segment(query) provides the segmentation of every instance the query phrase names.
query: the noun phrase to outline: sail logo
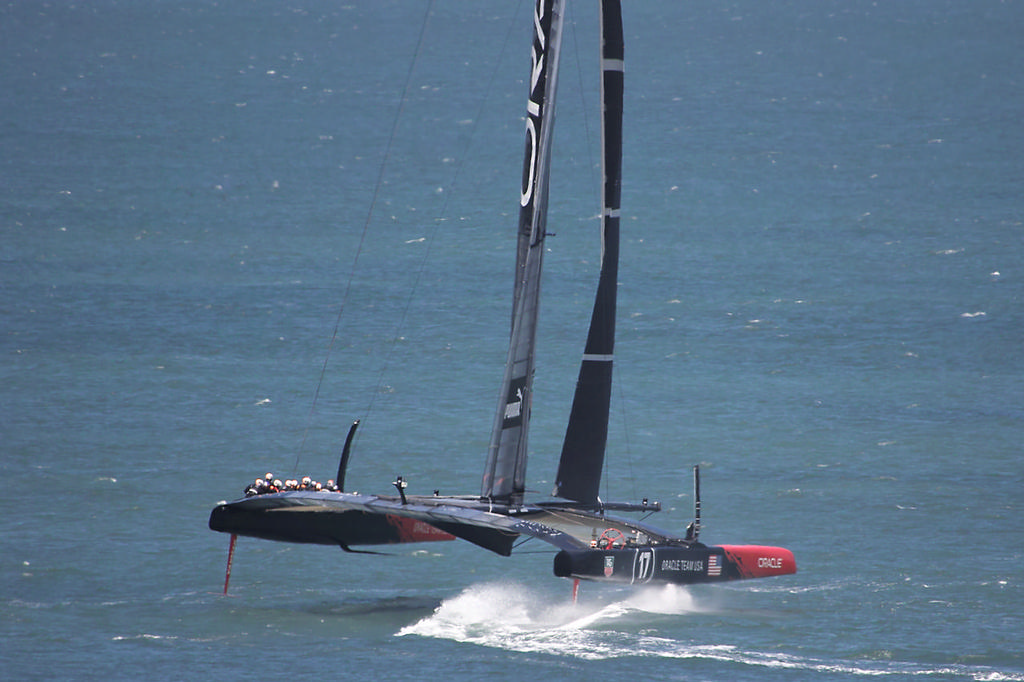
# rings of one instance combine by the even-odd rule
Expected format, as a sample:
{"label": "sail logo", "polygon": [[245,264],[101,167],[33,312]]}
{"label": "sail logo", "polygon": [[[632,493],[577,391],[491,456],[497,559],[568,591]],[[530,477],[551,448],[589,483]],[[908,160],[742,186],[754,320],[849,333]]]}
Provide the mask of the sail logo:
{"label": "sail logo", "polygon": [[516,401],[511,403],[506,404],[505,413],[505,420],[521,418],[522,409],[522,394],[521,390],[517,394]]}
{"label": "sail logo", "polygon": [[512,381],[510,385],[503,416],[503,428],[507,428],[522,425],[525,399],[525,378],[520,378]]}
{"label": "sail logo", "polygon": [[544,90],[546,79],[546,58],[547,40],[551,22],[549,17],[545,17],[546,4],[545,0],[537,0],[534,15],[535,34],[531,54],[530,94],[527,106],[528,114],[526,126],[526,143],[528,151],[524,163],[521,199],[521,206],[526,207],[532,202],[535,188],[535,177],[539,159],[539,129],[541,122],[541,115],[544,102]]}

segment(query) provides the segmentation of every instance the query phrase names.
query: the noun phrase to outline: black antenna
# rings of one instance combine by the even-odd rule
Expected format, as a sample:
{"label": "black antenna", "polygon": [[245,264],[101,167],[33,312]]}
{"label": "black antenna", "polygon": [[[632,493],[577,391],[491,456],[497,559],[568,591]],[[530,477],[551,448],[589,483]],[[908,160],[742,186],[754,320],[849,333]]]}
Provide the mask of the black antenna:
{"label": "black antenna", "polygon": [[693,469],[694,475],[694,520],[687,526],[686,542],[697,542],[699,536],[701,524],[700,478],[699,473],[699,465],[694,465]]}
{"label": "black antenna", "polygon": [[699,535],[701,524],[701,508],[700,485],[700,480],[699,465],[694,465],[693,469],[694,473],[694,487],[695,509],[695,526],[694,539],[696,540]]}
{"label": "black antenna", "polygon": [[339,492],[344,492],[344,481],[349,460],[352,442],[357,428],[360,422],[357,418],[352,424],[349,431],[344,445],[343,450],[339,464],[336,481],[336,485]]}

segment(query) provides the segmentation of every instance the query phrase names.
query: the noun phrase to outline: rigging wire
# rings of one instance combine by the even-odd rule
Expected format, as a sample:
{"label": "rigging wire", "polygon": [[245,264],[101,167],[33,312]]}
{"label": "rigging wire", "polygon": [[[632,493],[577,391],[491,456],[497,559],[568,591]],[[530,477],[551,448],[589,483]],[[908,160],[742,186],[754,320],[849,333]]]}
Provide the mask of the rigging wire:
{"label": "rigging wire", "polygon": [[[381,392],[385,376],[389,370],[392,356],[414,300],[431,254],[437,232],[447,219],[449,201],[459,183],[461,171],[474,141],[478,123],[483,113],[485,105],[489,100],[500,66],[503,62],[516,22],[510,22],[497,59],[493,63],[493,67],[482,97],[472,121],[463,152],[455,166],[449,186],[449,190],[444,192],[441,209],[426,240],[426,247],[415,274],[414,281],[379,373],[377,383],[366,410],[367,415],[371,412],[377,397]],[[517,16],[523,2],[519,1],[516,11]]]}
{"label": "rigging wire", "polygon": [[[588,160],[587,166],[590,172],[591,178],[590,186],[594,204],[598,207],[597,217],[599,221],[599,229],[603,228],[603,201],[604,161],[602,157],[600,166],[595,163],[591,141],[591,127],[585,95],[586,91],[583,75],[582,61],[580,57],[580,43],[576,32],[577,22],[573,20],[568,22],[572,32],[573,39],[574,55],[578,85],[577,90],[579,94],[583,122],[585,146]],[[605,491],[605,499],[610,499],[608,471],[610,467],[606,465],[602,471],[602,475]],[[598,167],[602,170],[600,177],[596,176]],[[598,48],[599,56],[603,47],[599,42]],[[605,451],[605,458],[609,457],[607,447]],[[594,188],[601,188],[600,193]],[[566,11],[568,20],[568,5]]]}
{"label": "rigging wire", "polygon": [[[295,463],[293,469],[297,470],[300,458],[303,452],[326,372],[332,350],[335,344],[356,272],[356,267],[372,221],[381,191],[399,126],[407,103],[414,73],[423,51],[424,41],[434,4],[432,0],[428,4],[424,14],[414,53],[407,72],[399,105],[394,118],[375,184],[370,206],[367,213],[349,277],[347,281],[329,345],[325,356]],[[390,365],[400,331],[403,327],[431,253],[432,247],[438,230],[447,217],[449,198],[453,191],[444,192],[442,208],[426,241],[426,249],[417,269],[414,281],[379,373],[375,388],[366,409],[364,419],[372,410]],[[499,67],[503,62],[516,23],[510,22],[503,41],[498,59],[493,62],[493,68],[468,136],[464,152],[455,167],[449,187],[450,191],[458,185],[459,175],[475,136],[476,126],[496,81]],[[520,0],[514,14],[519,15],[524,1]]]}
{"label": "rigging wire", "polygon": [[408,69],[398,108],[395,114],[375,183],[371,200],[364,222],[347,282],[344,290],[330,341],[325,355],[302,437],[293,467],[293,472],[297,471],[300,458],[303,453],[332,351],[337,339],[360,257],[378,201],[399,125],[406,104],[414,70],[423,48],[423,42],[429,18],[433,8],[433,0],[427,3],[414,54]]}
{"label": "rigging wire", "polygon": [[[588,154],[588,166],[592,179],[589,184],[593,197],[594,204],[598,206],[598,218],[603,213],[602,198],[594,189],[602,186],[602,178],[595,175],[598,167],[594,160],[593,147],[591,143],[591,127],[588,112],[591,110],[586,101],[586,88],[584,83],[582,61],[580,57],[580,41],[577,36],[576,30],[577,26],[575,19],[568,21],[569,9],[566,5],[566,19],[572,31],[575,63],[578,82],[578,90],[583,120],[585,146]],[[599,44],[598,48],[599,52],[601,48]]]}
{"label": "rigging wire", "polygon": [[[633,500],[639,497],[636,484],[637,480],[633,467],[633,461],[628,417],[627,412],[627,403],[624,392],[622,387],[624,383],[621,378],[615,383],[619,393],[620,413],[622,420],[623,436],[625,443],[626,462],[629,469],[629,479],[632,484]],[[642,517],[646,519],[649,515]],[[610,467],[606,466],[606,470]]]}

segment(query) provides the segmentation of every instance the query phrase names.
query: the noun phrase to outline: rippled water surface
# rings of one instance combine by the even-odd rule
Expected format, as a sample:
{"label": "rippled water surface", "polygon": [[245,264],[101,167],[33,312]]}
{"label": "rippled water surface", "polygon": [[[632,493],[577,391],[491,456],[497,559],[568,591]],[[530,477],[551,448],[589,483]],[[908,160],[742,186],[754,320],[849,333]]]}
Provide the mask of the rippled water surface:
{"label": "rippled water surface", "polygon": [[[7,490],[0,503],[0,664],[7,679],[251,679],[254,670],[311,678],[337,673],[409,678],[754,680],[895,678],[1024,680],[1022,586],[1024,243],[1021,219],[1024,8],[1017,2],[627,2],[627,117],[617,375],[606,499],[663,501],[656,525],[682,529],[691,517],[690,466],[702,464],[706,542],[779,544],[794,550],[801,572],[783,579],[710,587],[621,590],[584,584],[578,604],[551,571],[552,551],[531,541],[509,560],[457,542],[407,546],[382,557],[240,539],[228,597],[221,596],[228,538],[206,529],[209,510],[265,471],[330,478],[351,419],[364,419],[349,475],[350,488],[384,493],[397,473],[417,492],[477,492],[507,340],[531,12],[529,3],[332,3],[100,1],[0,4],[0,444]],[[550,489],[596,280],[599,155],[593,3],[570,2],[563,65],[529,478],[539,497]]]}

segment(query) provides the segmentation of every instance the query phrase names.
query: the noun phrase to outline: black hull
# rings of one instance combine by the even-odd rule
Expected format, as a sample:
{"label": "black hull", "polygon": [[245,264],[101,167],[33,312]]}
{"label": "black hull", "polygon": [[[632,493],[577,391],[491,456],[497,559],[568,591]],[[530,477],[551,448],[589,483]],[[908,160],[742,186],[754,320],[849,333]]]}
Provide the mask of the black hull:
{"label": "black hull", "polygon": [[212,510],[209,521],[209,528],[215,531],[276,541],[339,546],[380,545],[414,542],[453,540],[453,536],[421,521],[384,514],[372,514],[354,510],[332,510],[321,508],[306,510],[291,508],[279,510],[246,509],[234,504],[220,504]]}
{"label": "black hull", "polygon": [[796,573],[795,559],[790,551],[779,547],[751,546],[728,546],[712,547],[696,544],[691,546],[665,546],[604,549],[562,550],[554,558],[554,574],[559,577],[630,584],[693,584],[775,576]]}

